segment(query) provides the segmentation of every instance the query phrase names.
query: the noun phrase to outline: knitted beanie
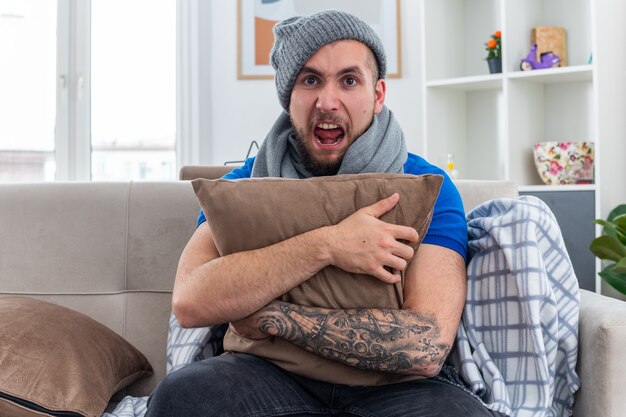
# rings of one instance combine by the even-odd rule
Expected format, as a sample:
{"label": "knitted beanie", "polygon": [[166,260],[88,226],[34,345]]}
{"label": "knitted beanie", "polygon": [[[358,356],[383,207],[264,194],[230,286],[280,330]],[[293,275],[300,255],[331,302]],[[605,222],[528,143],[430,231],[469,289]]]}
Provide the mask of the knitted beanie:
{"label": "knitted beanie", "polygon": [[270,60],[275,72],[275,81],[280,105],[289,113],[290,96],[298,74],[308,59],[322,47],[330,43],[340,40],[354,40],[362,42],[371,49],[378,63],[379,78],[384,78],[386,73],[386,60],[383,44],[379,37],[369,25],[360,19],[350,14],[335,10],[327,10],[307,16],[298,16],[289,18],[276,24],[273,29],[275,40],[270,56]]}

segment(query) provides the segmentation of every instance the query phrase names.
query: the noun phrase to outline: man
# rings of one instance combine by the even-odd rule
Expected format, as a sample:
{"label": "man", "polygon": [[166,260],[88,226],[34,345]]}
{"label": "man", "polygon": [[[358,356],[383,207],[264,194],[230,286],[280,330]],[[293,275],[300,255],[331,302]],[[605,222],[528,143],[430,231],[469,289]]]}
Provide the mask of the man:
{"label": "man", "polygon": [[[202,213],[199,225],[181,256],[173,294],[173,310],[182,326],[196,327],[230,323],[231,334],[253,341],[276,336],[314,353],[368,375],[381,375],[375,386],[355,385],[343,380],[320,381],[289,372],[262,358],[244,353],[224,355],[192,364],[166,377],[150,398],[147,416],[268,416],[281,415],[432,416],[491,416],[495,415],[463,390],[436,378],[454,342],[466,292],[465,257],[467,233],[461,200],[451,181],[446,177],[436,204],[431,226],[416,254],[405,242],[418,241],[415,229],[383,222],[377,218],[399,203],[397,193],[356,212],[337,225],[317,229],[261,249],[220,257]],[[364,172],[444,173],[414,154],[407,154],[402,131],[384,103],[386,62],[381,41],[369,26],[350,14],[328,10],[311,16],[289,18],[274,27],[275,44],[271,54],[279,99],[286,112],[279,117],[257,155],[224,178],[278,176],[294,178]],[[283,294],[309,279],[313,274],[330,264],[350,272],[369,274],[390,285],[401,280],[392,270],[405,272],[404,299],[402,310],[367,309],[337,310],[302,306],[276,300]],[[378,347],[392,354],[374,361],[358,356]],[[380,332],[379,327],[391,324],[399,329],[392,337]],[[320,334],[333,341],[332,349],[319,345]],[[321,326],[307,326],[307,318],[313,321],[322,316]],[[356,336],[363,341],[357,349],[348,339]],[[409,330],[417,326],[425,331],[418,338]],[[287,320],[293,313],[306,320]],[[407,360],[396,361],[399,354]]]}

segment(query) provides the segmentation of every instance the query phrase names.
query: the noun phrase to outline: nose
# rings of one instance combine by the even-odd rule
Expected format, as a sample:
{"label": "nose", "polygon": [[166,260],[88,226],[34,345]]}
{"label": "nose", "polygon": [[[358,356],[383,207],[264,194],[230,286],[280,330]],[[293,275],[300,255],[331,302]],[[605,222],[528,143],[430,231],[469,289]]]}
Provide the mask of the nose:
{"label": "nose", "polygon": [[318,97],[315,108],[323,112],[329,112],[336,111],[339,107],[339,101],[337,92],[335,86],[331,83],[326,83],[319,91]]}

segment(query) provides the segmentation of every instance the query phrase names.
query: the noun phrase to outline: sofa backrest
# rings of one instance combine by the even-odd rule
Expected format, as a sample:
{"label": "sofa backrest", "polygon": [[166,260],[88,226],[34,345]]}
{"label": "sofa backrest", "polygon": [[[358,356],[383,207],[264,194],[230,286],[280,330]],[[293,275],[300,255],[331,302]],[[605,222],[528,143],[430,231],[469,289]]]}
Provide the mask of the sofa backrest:
{"label": "sofa backrest", "polygon": [[[171,293],[179,256],[195,228],[199,207],[190,183],[186,181],[160,182],[0,184],[0,295],[24,295],[60,304],[84,313],[114,330],[145,354],[156,372],[153,376],[132,385],[126,393],[135,396],[147,395],[165,374],[168,319],[171,309]],[[517,194],[514,184],[509,182],[457,181],[467,211],[480,202],[495,197],[511,197]]]}
{"label": "sofa backrest", "polygon": [[206,166],[190,165],[182,166],[179,172],[179,180],[190,181],[198,178],[211,179],[216,179],[220,178],[227,173],[240,166],[227,166],[223,165],[219,166]]}

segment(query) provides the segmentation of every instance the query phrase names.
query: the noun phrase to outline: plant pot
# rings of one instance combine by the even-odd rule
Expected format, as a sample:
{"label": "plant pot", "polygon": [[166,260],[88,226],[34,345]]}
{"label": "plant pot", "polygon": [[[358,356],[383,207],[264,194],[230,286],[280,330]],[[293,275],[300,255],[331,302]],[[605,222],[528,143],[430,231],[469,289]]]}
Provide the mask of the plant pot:
{"label": "plant pot", "polygon": [[502,62],[501,58],[488,58],[487,60],[489,68],[490,73],[492,74],[497,73],[501,73],[502,71]]}

